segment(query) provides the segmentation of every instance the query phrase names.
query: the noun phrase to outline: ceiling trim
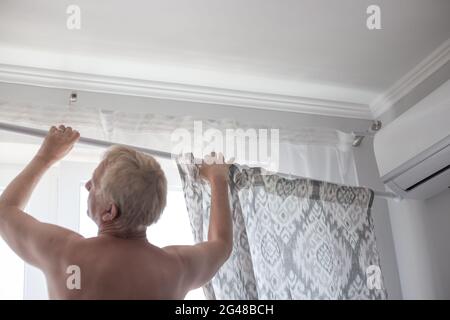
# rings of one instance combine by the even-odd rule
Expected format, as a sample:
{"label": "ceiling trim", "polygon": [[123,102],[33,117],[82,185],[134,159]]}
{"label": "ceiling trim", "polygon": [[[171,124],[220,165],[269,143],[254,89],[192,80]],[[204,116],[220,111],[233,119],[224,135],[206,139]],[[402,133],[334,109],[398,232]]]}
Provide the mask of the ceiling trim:
{"label": "ceiling trim", "polygon": [[0,64],[0,82],[76,90],[136,96],[214,104],[227,105],[250,108],[292,112],[327,116],[366,119],[373,119],[368,105],[351,102],[330,100],[296,96],[273,94],[217,88],[194,85],[136,79],[80,73],[4,64]]}
{"label": "ceiling trim", "polygon": [[450,61],[450,39],[448,39],[410,71],[406,74],[385,92],[377,97],[370,105],[370,109],[374,119],[378,118],[382,114],[387,111],[397,102],[416,88],[421,83],[427,79],[431,75],[437,71]]}

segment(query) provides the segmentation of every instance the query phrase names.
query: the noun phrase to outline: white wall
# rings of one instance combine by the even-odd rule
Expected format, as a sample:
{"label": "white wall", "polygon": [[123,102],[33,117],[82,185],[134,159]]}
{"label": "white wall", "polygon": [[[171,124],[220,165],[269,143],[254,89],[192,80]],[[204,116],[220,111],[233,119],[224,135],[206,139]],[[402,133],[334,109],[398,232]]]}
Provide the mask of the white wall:
{"label": "white wall", "polygon": [[424,201],[414,200],[403,200],[399,202],[389,201],[389,206],[391,213],[393,234],[397,252],[397,257],[403,294],[405,299],[450,299],[450,189],[432,198]]}
{"label": "white wall", "polygon": [[450,190],[446,190],[445,192],[429,200],[425,201],[426,210],[423,214],[425,215],[424,223],[427,240],[429,238],[429,255],[431,259],[431,266],[433,275],[432,279],[433,287],[433,293],[437,299],[450,299],[450,224]]}

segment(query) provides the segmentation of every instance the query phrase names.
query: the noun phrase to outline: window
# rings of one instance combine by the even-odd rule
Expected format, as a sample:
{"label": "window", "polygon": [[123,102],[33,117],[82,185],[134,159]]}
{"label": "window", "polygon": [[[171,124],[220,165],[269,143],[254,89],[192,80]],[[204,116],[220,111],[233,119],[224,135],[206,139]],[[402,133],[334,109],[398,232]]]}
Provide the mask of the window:
{"label": "window", "polygon": [[[24,263],[8,246],[0,237],[0,300],[19,299],[23,299],[24,277]],[[4,188],[0,188],[0,194],[3,192]]]}

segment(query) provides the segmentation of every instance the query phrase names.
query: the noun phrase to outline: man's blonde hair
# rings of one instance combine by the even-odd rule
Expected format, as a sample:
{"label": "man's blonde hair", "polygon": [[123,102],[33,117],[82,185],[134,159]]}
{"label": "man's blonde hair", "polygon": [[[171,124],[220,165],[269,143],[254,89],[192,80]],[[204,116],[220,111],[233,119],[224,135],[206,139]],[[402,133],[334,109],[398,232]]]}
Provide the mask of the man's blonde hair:
{"label": "man's blonde hair", "polygon": [[167,187],[167,181],[165,175],[158,162],[151,156],[128,147],[117,145],[108,149],[104,155],[105,169],[100,181],[100,187],[101,193],[105,199],[110,199],[119,207],[119,215],[118,222],[122,231],[126,232],[130,232],[150,225],[157,222],[166,205]]}

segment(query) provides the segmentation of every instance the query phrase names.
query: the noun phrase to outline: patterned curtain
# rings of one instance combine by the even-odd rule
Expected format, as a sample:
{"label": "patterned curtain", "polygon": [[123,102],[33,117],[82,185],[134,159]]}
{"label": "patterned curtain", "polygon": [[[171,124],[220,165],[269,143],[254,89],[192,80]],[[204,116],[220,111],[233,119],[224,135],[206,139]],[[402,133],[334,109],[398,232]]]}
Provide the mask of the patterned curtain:
{"label": "patterned curtain", "polygon": [[[367,188],[345,186],[303,178],[289,179],[273,174],[262,174],[261,168],[249,168],[233,165],[230,170],[229,192],[232,212],[234,239],[232,255],[216,275],[203,289],[208,299],[385,299],[387,295],[382,280],[370,209],[374,193]],[[210,206],[210,189],[208,183],[199,178],[198,166],[179,160],[178,165],[195,242],[207,241]]]}

